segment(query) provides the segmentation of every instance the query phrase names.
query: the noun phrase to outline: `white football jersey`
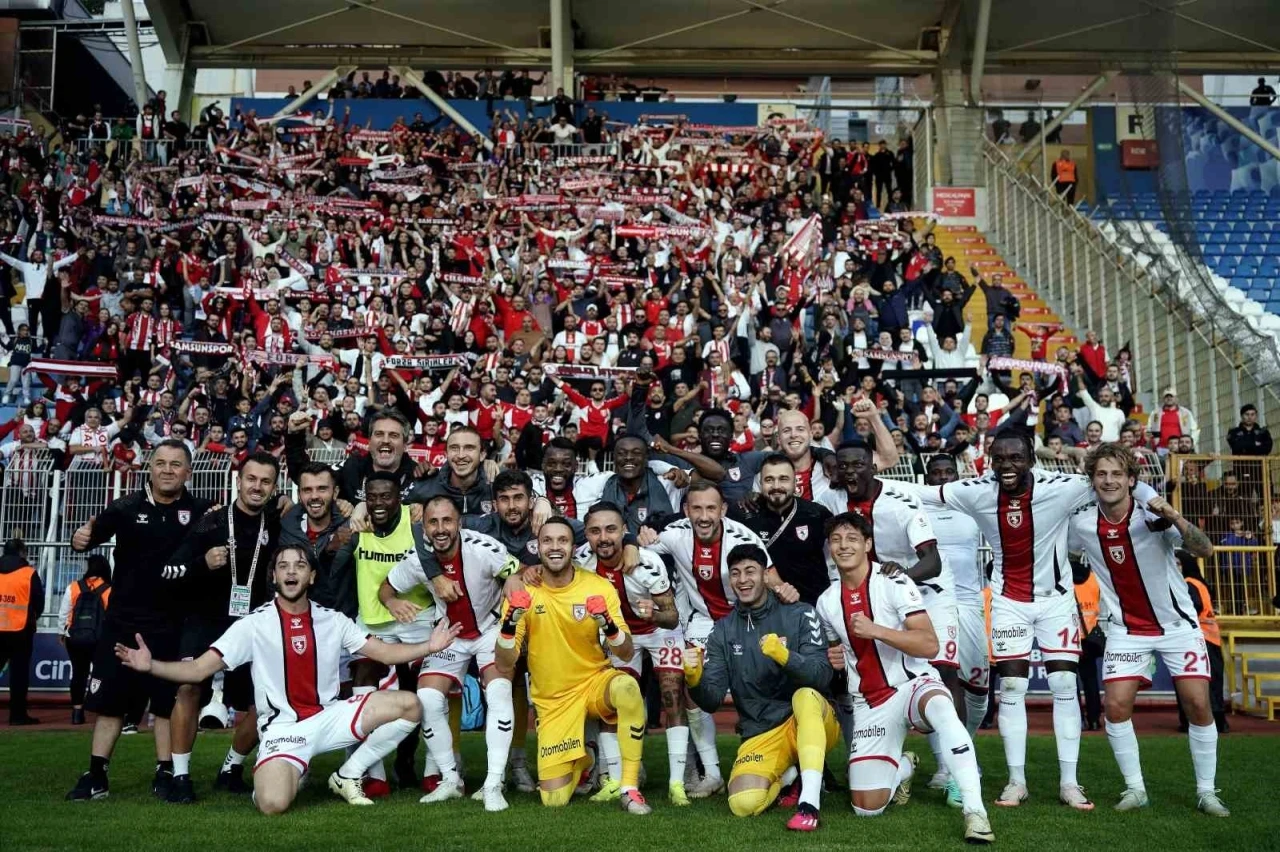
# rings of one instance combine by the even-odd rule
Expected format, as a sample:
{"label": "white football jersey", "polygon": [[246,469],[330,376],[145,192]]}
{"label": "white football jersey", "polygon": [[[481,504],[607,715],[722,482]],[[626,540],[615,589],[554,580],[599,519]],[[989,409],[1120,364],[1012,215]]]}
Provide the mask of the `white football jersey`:
{"label": "white football jersey", "polygon": [[[519,563],[498,540],[478,532],[462,528],[460,532],[461,544],[454,559],[446,560],[432,550],[445,575],[459,584],[462,594],[457,600],[443,605],[437,600],[437,610],[453,624],[460,624],[464,627],[459,637],[463,639],[474,639],[495,627],[499,617],[505,577],[519,570]],[[416,552],[411,552],[409,556],[397,564],[388,575],[387,582],[398,592],[405,592],[422,585],[430,594],[433,590]]]}
{"label": "white football jersey", "polygon": [[981,541],[981,534],[975,520],[957,509],[932,507],[927,510],[945,566],[944,570],[949,572],[953,593],[958,604],[970,604],[983,605],[982,589],[987,585],[983,566],[979,562],[978,552]]}
{"label": "white football jersey", "polygon": [[859,612],[877,624],[896,630],[903,630],[908,616],[926,611],[919,591],[908,576],[890,578],[881,573],[879,563],[873,563],[866,579],[858,588],[848,588],[838,579],[818,599],[816,609],[829,643],[839,642],[843,648],[850,695],[861,697],[871,707],[877,706],[892,697],[896,687],[932,670],[929,661],[909,656],[887,644],[870,639],[851,637],[848,625],[854,613]]}
{"label": "white football jersey", "polygon": [[209,648],[220,656],[229,670],[250,662],[260,734],[267,731],[271,725],[298,722],[315,715],[338,700],[340,686],[339,665],[344,654],[356,654],[370,638],[351,619],[339,612],[311,603],[310,611],[301,615],[288,613],[273,599],[237,621]]}
{"label": "white football jersey", "polygon": [[651,600],[656,595],[666,594],[672,590],[666,567],[659,555],[649,549],[640,549],[641,562],[631,574],[625,574],[620,568],[610,569],[599,565],[596,555],[591,551],[589,546],[584,545],[575,553],[575,561],[584,569],[596,573],[608,580],[619,594],[622,612],[632,635],[641,635],[655,632],[658,628],[652,622],[638,618],[635,614],[635,608],[641,600]]}
{"label": "white football jersey", "polygon": [[588,475],[579,475],[574,478],[572,488],[564,494],[555,494],[547,492],[545,476],[541,471],[529,471],[535,495],[547,497],[556,512],[570,518],[582,519],[590,507],[601,500],[605,484],[612,474],[606,472]]}
{"label": "white football jersey", "polygon": [[[692,614],[699,614],[717,620],[728,614],[737,600],[731,587],[727,558],[735,547],[745,544],[754,545],[769,553],[759,536],[743,524],[728,518],[722,518],[722,534],[718,540],[709,544],[698,541],[688,518],[681,518],[667,526],[659,536],[659,541],[650,547],[656,554],[669,554],[674,562],[677,590],[677,601],[681,609],[682,621],[687,621]],[[773,564],[770,557],[768,567]]]}
{"label": "white football jersey", "polygon": [[[935,532],[928,516],[917,499],[907,491],[897,488],[896,483],[876,479],[869,500],[855,501],[845,488],[832,488],[825,485],[819,490],[819,502],[836,515],[851,512],[861,515],[873,524],[873,547],[871,557],[872,562],[896,562],[909,569],[918,561],[918,548],[936,542]],[[945,594],[953,587],[948,564],[944,558],[939,575],[920,585],[924,595]],[[837,575],[833,572],[830,579],[835,580]]]}
{"label": "white football jersey", "polygon": [[[1093,496],[1088,477],[1033,469],[1029,472],[1031,484],[1026,492],[1012,496],[1001,489],[995,473],[938,486],[902,485],[919,497],[925,506],[957,508],[973,518],[992,549],[994,564],[991,581],[993,592],[1019,602],[1074,594],[1067,556],[1067,537],[1070,514]],[[1146,489],[1144,501],[1156,493],[1140,482],[1137,490]]]}
{"label": "white football jersey", "polygon": [[1198,628],[1196,613],[1174,552],[1183,539],[1177,529],[1134,503],[1129,513],[1118,523],[1110,523],[1095,502],[1082,507],[1070,516],[1070,550],[1083,552],[1098,580],[1102,609],[1112,630],[1139,636],[1161,636],[1167,633]]}

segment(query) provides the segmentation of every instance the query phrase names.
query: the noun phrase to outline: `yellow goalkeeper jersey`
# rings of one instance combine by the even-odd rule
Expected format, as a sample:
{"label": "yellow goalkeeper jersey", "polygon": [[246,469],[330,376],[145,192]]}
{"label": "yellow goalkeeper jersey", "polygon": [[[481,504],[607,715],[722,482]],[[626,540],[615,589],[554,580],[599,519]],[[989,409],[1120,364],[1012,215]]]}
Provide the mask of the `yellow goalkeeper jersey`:
{"label": "yellow goalkeeper jersey", "polygon": [[[531,682],[531,697],[538,702],[550,701],[573,694],[595,674],[612,668],[602,644],[597,622],[587,613],[586,599],[594,594],[604,597],[612,620],[621,630],[627,631],[618,596],[613,586],[606,579],[575,566],[573,580],[565,587],[530,586],[531,606],[517,625],[517,645],[527,650],[527,659]],[[504,618],[508,604],[504,603]]]}

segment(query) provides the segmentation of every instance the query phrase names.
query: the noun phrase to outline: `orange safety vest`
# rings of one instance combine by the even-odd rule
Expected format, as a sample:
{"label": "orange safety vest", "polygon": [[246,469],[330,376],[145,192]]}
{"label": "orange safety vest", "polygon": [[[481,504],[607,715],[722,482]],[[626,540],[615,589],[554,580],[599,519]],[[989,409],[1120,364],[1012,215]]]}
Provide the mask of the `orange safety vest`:
{"label": "orange safety vest", "polygon": [[36,570],[29,566],[24,566],[11,572],[0,574],[0,632],[19,632],[25,629],[28,621],[33,579]]}
{"label": "orange safety vest", "polygon": [[1098,621],[1100,602],[1100,591],[1095,575],[1091,572],[1086,580],[1082,583],[1075,585],[1075,595],[1079,605],[1084,624],[1084,635],[1091,633]]}
{"label": "orange safety vest", "polygon": [[[70,583],[67,591],[70,601],[67,623],[63,626],[69,630],[75,611],[75,607],[81,592],[81,580]],[[99,577],[94,577],[84,581],[90,591],[94,591],[107,582]],[[102,603],[104,610],[108,605],[111,589],[109,588],[102,593]]]}
{"label": "orange safety vest", "polygon": [[1211,597],[1207,588],[1200,580],[1192,578],[1185,578],[1187,584],[1199,593],[1202,603],[1202,608],[1197,614],[1200,626],[1206,642],[1213,644],[1220,647],[1222,643],[1221,639],[1220,630],[1212,604]]}
{"label": "orange safety vest", "polygon": [[1076,162],[1073,160],[1064,160],[1060,159],[1055,163],[1056,173],[1056,181],[1062,183],[1076,183]]}

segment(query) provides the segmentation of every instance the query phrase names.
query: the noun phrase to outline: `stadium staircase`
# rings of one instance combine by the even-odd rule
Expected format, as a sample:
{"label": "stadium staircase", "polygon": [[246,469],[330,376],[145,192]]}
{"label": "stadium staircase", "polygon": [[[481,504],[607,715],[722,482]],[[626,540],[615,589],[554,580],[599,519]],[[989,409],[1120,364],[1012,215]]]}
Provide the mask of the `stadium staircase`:
{"label": "stadium staircase", "polygon": [[1226,673],[1226,691],[1235,711],[1263,717],[1270,721],[1277,721],[1280,710],[1280,624],[1265,622],[1261,624],[1223,630],[1223,645]]}
{"label": "stadium staircase", "polygon": [[[988,281],[993,273],[1002,273],[1004,286],[1021,302],[1020,322],[1039,323],[1055,323],[1064,327],[1049,339],[1047,351],[1051,356],[1057,346],[1077,347],[1081,341],[1066,326],[1064,322],[1035,293],[1024,279],[1006,263],[996,250],[974,226],[954,226],[938,225],[933,232],[943,257],[955,256],[958,270],[968,278],[971,266],[976,266]],[[972,297],[966,308],[966,318],[976,333],[972,341],[975,351],[980,351],[986,331],[986,307],[984,294],[979,290]],[[1014,358],[1030,359],[1032,346],[1029,336],[1015,330],[1014,335]]]}

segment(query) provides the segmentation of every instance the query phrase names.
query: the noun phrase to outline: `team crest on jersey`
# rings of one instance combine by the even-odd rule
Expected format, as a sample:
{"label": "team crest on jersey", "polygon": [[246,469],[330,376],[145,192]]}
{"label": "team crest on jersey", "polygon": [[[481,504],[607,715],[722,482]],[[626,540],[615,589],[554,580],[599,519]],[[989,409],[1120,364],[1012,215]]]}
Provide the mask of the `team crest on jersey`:
{"label": "team crest on jersey", "polygon": [[539,552],[537,539],[530,539],[526,544],[526,550],[532,555],[537,556]]}
{"label": "team crest on jersey", "polygon": [[741,478],[741,471],[739,467],[734,467],[729,469],[728,469],[727,473],[729,478],[733,481],[739,481]]}
{"label": "team crest on jersey", "polygon": [[648,511],[647,507],[642,506],[637,508],[636,512],[637,516],[637,519],[642,523],[647,519]]}
{"label": "team crest on jersey", "polygon": [[947,631],[948,633],[948,637],[953,640],[957,638],[957,627],[954,625],[948,625]]}
{"label": "team crest on jersey", "polygon": [[307,639],[305,635],[291,637],[291,641],[292,647],[296,654],[301,655],[305,653],[307,648]]}
{"label": "team crest on jersey", "polygon": [[480,506],[482,513],[487,514],[492,513],[494,505],[492,501],[486,500],[481,500]]}
{"label": "team crest on jersey", "polygon": [[1125,550],[1123,546],[1110,546],[1108,549],[1109,555],[1114,563],[1123,563],[1125,560]]}
{"label": "team crest on jersey", "polygon": [[587,612],[585,604],[572,604],[572,616],[577,621],[583,621],[586,616]]}
{"label": "team crest on jersey", "polygon": [[187,525],[191,518],[191,512],[188,510],[179,510],[177,513],[177,519],[180,525]]}
{"label": "team crest on jersey", "polygon": [[98,678],[90,678],[88,686],[89,692],[95,694],[99,691],[101,684],[101,680]]}
{"label": "team crest on jersey", "polygon": [[809,534],[809,528],[807,524],[796,528],[795,531],[796,538],[800,541],[806,541]]}
{"label": "team crest on jersey", "polygon": [[1011,529],[1017,529],[1021,527],[1023,522],[1023,511],[1008,511],[1006,514],[1006,520]]}
{"label": "team crest on jersey", "polygon": [[714,567],[710,565],[702,565],[698,566],[699,577],[704,581],[710,581],[714,575]]}

